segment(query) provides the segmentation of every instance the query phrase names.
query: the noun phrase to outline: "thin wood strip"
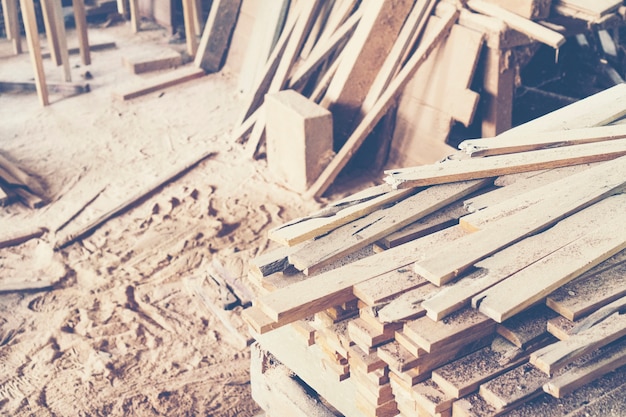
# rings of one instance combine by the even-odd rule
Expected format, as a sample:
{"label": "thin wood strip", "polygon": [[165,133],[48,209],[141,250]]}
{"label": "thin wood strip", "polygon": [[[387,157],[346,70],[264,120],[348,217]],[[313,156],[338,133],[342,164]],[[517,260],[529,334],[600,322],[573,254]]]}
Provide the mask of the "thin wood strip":
{"label": "thin wood strip", "polygon": [[425,186],[449,182],[491,177],[530,171],[605,161],[617,158],[626,154],[626,138],[610,141],[570,146],[505,155],[459,160],[449,160],[439,164],[386,171],[385,181],[396,189],[410,187]]}
{"label": "thin wood strip", "polygon": [[514,243],[549,226],[599,200],[623,188],[626,175],[626,156],[577,174],[550,185],[556,184],[561,189],[545,200],[494,223],[490,226],[462,238],[448,245],[444,250],[434,253],[428,258],[415,264],[415,271],[436,285],[442,285],[452,280],[477,262]]}
{"label": "thin wood strip", "polygon": [[41,104],[45,106],[49,104],[48,94],[42,60],[36,19],[34,5],[31,0],[20,0],[20,2],[29,52],[34,71],[34,75],[37,88],[37,93]]}

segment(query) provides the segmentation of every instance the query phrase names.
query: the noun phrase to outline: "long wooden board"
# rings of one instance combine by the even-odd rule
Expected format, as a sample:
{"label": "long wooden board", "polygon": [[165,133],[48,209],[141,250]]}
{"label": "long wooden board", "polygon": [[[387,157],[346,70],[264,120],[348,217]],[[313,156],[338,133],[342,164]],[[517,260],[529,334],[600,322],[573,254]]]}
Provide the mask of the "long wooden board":
{"label": "long wooden board", "polygon": [[445,249],[438,252],[433,252],[432,256],[415,264],[415,271],[437,285],[442,285],[452,280],[475,263],[512,244],[551,225],[593,203],[623,188],[625,175],[621,171],[626,170],[625,158],[621,158],[572,176],[557,183],[562,187],[558,192],[542,202],[533,205],[517,213],[492,224],[492,225],[447,245]]}
{"label": "long wooden board", "polygon": [[[216,0],[212,2],[210,11],[202,35],[199,45],[197,47],[193,46],[194,52],[190,53],[195,56],[194,63],[196,67],[201,68],[208,72],[215,72],[219,70],[223,64],[229,45],[232,32],[235,26],[242,0]],[[195,31],[188,31],[187,36],[195,40]],[[186,20],[193,26],[193,21],[192,16]]]}
{"label": "long wooden board", "polygon": [[449,182],[492,177],[523,172],[611,160],[626,155],[626,139],[617,139],[619,140],[578,145],[506,155],[501,155],[483,158],[475,158],[460,160],[448,160],[442,163],[423,166],[385,171],[386,175],[385,181],[396,189],[431,185]]}
{"label": "long wooden board", "polygon": [[617,215],[611,219],[605,219],[607,225],[565,246],[476,296],[472,300],[472,304],[482,312],[500,323],[527,308],[546,297],[551,292],[585,272],[606,259],[626,248],[626,223],[621,216]]}

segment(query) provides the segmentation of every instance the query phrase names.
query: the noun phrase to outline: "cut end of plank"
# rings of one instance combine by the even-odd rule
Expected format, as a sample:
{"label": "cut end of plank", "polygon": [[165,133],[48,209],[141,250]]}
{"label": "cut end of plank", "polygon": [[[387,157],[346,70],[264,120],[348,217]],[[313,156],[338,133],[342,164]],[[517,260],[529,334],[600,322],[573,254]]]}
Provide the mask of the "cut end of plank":
{"label": "cut end of plank", "polygon": [[278,323],[274,321],[262,311],[257,307],[252,306],[242,311],[242,316],[243,320],[257,333],[262,335],[278,327]]}
{"label": "cut end of plank", "polygon": [[459,271],[454,271],[450,273],[440,274],[435,274],[424,265],[420,262],[416,262],[413,267],[414,272],[420,277],[427,280],[433,284],[439,287],[451,281],[458,275]]}

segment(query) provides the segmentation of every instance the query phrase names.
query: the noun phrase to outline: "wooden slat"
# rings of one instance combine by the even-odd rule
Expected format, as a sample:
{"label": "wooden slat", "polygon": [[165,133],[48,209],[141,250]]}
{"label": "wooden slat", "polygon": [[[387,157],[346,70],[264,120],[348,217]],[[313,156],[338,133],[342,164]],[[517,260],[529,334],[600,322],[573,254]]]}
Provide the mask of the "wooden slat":
{"label": "wooden slat", "polygon": [[[229,45],[232,32],[234,29],[242,0],[213,0],[211,7],[202,35],[199,45],[197,47],[197,52],[191,53],[193,57],[195,54],[194,64],[196,67],[201,68],[208,72],[215,72],[220,70],[223,64]],[[189,36],[195,39],[195,32],[191,32]]]}
{"label": "wooden slat", "polygon": [[443,245],[459,236],[459,228],[450,228],[398,247],[366,258],[297,283],[257,299],[257,305],[269,316],[274,320],[286,323],[310,316],[315,313],[350,300],[354,297],[353,292],[353,286],[368,279],[407,265],[413,260],[422,256],[436,246]]}
{"label": "wooden slat", "polygon": [[40,3],[47,43],[50,50],[50,54],[55,65],[59,66],[62,62],[58,36],[57,37],[56,22],[57,22],[55,16],[56,11],[53,0],[42,0]]}
{"label": "wooden slat", "polygon": [[431,52],[442,40],[447,34],[459,13],[455,8],[446,18],[442,19],[441,25],[433,36],[423,41],[420,46],[376,103],[372,109],[364,118],[340,150],[306,194],[309,197],[320,197],[324,193],[373,129],[390,107],[401,90],[406,84]]}
{"label": "wooden slat", "polygon": [[624,138],[626,135],[626,126],[622,125],[617,125],[613,126],[608,126],[576,129],[554,132],[548,132],[538,133],[533,135],[523,134],[516,135],[510,134],[502,138],[498,137],[481,139],[467,140],[460,143],[458,148],[465,151],[473,157],[478,156],[485,156],[506,154],[530,151],[563,146],[591,143]]}
{"label": "wooden slat", "polygon": [[28,44],[29,53],[34,70],[34,75],[37,88],[37,93],[41,104],[45,106],[49,104],[48,94],[42,60],[35,12],[33,2],[29,0],[20,0],[21,9],[24,22],[24,27]]}
{"label": "wooden slat", "polygon": [[499,6],[527,19],[535,20],[548,18],[550,14],[550,7],[553,0],[485,0],[488,2]]}
{"label": "wooden slat", "polygon": [[551,30],[544,26],[524,18],[498,6],[479,0],[470,0],[467,5],[472,9],[481,13],[502,19],[510,27],[523,33],[533,39],[557,49],[566,41],[565,37],[559,33]]}
{"label": "wooden slat", "polygon": [[124,91],[114,92],[113,96],[118,99],[123,100],[129,100],[170,87],[192,80],[202,77],[206,74],[202,68],[188,67],[183,67],[167,73],[153,77],[145,81],[139,86],[133,86]]}
{"label": "wooden slat", "polygon": [[548,346],[533,353],[530,358],[530,363],[548,375],[550,375],[586,354],[606,345],[626,335],[626,316],[618,314],[614,314],[596,325],[588,329],[572,335],[567,340],[563,340]]}
{"label": "wooden slat", "polygon": [[398,202],[390,208],[380,209],[362,218],[347,224],[302,246],[299,250],[289,255],[289,260],[297,269],[309,274],[330,263],[358,250],[399,229],[487,185],[489,181],[467,182],[446,184],[428,188]]}
{"label": "wooden slat", "polygon": [[544,298],[557,288],[573,279],[608,258],[626,248],[626,224],[617,213],[614,218],[605,218],[606,225],[591,233],[571,243],[511,276],[504,281],[477,295],[472,300],[472,305],[488,316],[499,322],[503,321],[524,310]]}
{"label": "wooden slat", "polygon": [[431,185],[449,182],[491,177],[522,172],[553,168],[611,160],[626,154],[626,139],[618,139],[618,140],[526,152],[508,155],[501,155],[484,158],[476,158],[460,160],[449,160],[442,163],[424,166],[386,171],[385,181],[397,189]]}
{"label": "wooden slat", "polygon": [[426,312],[422,305],[422,301],[428,297],[431,293],[436,292],[436,287],[429,283],[426,283],[408,291],[404,291],[394,299],[389,302],[377,311],[379,320],[385,323],[389,323],[404,322],[408,320],[413,320],[424,316]]}
{"label": "wooden slat", "polygon": [[626,169],[623,158],[601,165],[555,183],[561,187],[558,192],[542,202],[533,205],[470,235],[464,237],[447,246],[443,251],[434,252],[429,258],[415,264],[415,271],[437,285],[445,284],[458,276],[477,262],[510,245],[549,226],[622,188],[626,177],[620,170]]}

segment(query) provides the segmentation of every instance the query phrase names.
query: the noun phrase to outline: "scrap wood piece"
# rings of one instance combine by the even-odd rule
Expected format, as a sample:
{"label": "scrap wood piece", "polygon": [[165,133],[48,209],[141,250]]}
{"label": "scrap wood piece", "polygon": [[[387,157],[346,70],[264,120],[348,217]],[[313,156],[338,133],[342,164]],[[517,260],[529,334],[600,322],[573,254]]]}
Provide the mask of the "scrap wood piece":
{"label": "scrap wood piece", "polygon": [[414,267],[416,272],[435,284],[440,286],[452,280],[477,262],[510,245],[547,227],[603,198],[623,189],[626,166],[626,156],[550,184],[550,190],[555,184],[560,189],[547,199],[493,223],[487,227],[457,240],[448,245],[442,250],[435,252],[428,258],[416,263]]}
{"label": "scrap wood piece", "polygon": [[136,54],[131,58],[123,57],[123,65],[133,73],[138,74],[160,70],[175,68],[182,65],[182,55],[176,51],[165,49],[160,49],[156,51],[150,50],[140,56]]}
{"label": "scrap wood piece", "polygon": [[626,138],[617,140],[569,146],[504,155],[500,155],[482,158],[475,158],[456,160],[447,160],[442,163],[402,169],[397,169],[385,171],[385,181],[395,189],[425,186],[449,182],[500,176],[502,175],[582,164],[612,160],[626,154]]}
{"label": "scrap wood piece", "polygon": [[[575,321],[595,310],[626,295],[626,262],[622,262],[595,273],[593,269],[575,280],[561,287],[549,295],[546,300],[546,305],[567,319]],[[594,268],[604,267],[607,261]]]}
{"label": "scrap wood piece", "polygon": [[334,261],[365,247],[383,237],[425,216],[430,214],[451,203],[489,184],[489,180],[453,183],[428,188],[397,202],[391,207],[380,209],[361,218],[338,228],[325,235],[303,245],[300,249],[289,256],[289,260],[297,269],[309,274]]}
{"label": "scrap wood piece", "polygon": [[565,372],[551,379],[543,386],[543,390],[554,397],[558,398],[562,398],[577,389],[616,369],[626,365],[626,340],[620,340],[591,353],[591,357],[580,364],[574,363],[572,367]]}
{"label": "scrap wood piece", "polygon": [[57,250],[63,249],[76,241],[84,238],[90,234],[110,219],[118,215],[147,198],[163,186],[181,176],[203,161],[216,155],[215,152],[209,151],[177,168],[165,176],[156,180],[156,181],[148,186],[141,189],[132,196],[96,218],[92,220],[78,230],[65,236],[57,241],[54,249]]}
{"label": "scrap wood piece", "polygon": [[251,260],[248,265],[249,267],[249,272],[255,277],[260,279],[278,272],[284,272],[290,265],[287,257],[296,250],[299,246],[288,247],[284,246],[281,246],[257,256]]}
{"label": "scrap wood piece", "polygon": [[392,300],[381,307],[377,307],[378,320],[383,323],[400,323],[417,319],[425,315],[425,310],[420,303],[438,289],[431,284],[426,282],[426,284],[418,286],[413,289],[404,292]]}
{"label": "scrap wood piece", "polygon": [[216,257],[214,258],[209,267],[209,271],[212,277],[219,277],[222,281],[226,283],[227,287],[231,289],[239,300],[242,306],[250,305],[254,296],[248,288],[241,282],[240,278],[233,276]]}
{"label": "scrap wood piece", "polygon": [[128,100],[157,91],[205,76],[206,75],[203,69],[192,67],[182,67],[170,72],[162,74],[143,81],[139,87],[136,86],[130,87],[126,90],[118,91],[113,93],[114,97],[121,100]]}
{"label": "scrap wood piece", "polygon": [[[200,42],[195,53],[194,65],[208,72],[218,72],[223,64],[230,41],[231,35],[236,23],[242,0],[216,0],[212,2],[208,17],[206,21]],[[192,38],[195,39],[195,33],[188,31]]]}
{"label": "scrap wood piece", "polygon": [[490,3],[495,4],[527,19],[534,20],[547,19],[550,14],[550,8],[553,1],[551,0],[513,0],[515,1],[507,0],[485,0]]}
{"label": "scrap wood piece", "polygon": [[4,248],[21,244],[32,239],[41,237],[45,233],[47,232],[47,229],[42,227],[36,227],[23,231],[15,232],[6,234],[6,231],[0,238],[0,248]]}
{"label": "scrap wood piece", "polygon": [[501,138],[497,136],[492,138],[475,139],[463,141],[459,145],[459,149],[463,150],[473,157],[497,155],[516,153],[558,147],[620,139],[626,137],[626,126],[622,125],[596,127],[575,129],[553,132],[542,132],[531,135],[520,133],[514,135],[510,134]]}
{"label": "scrap wood piece", "polygon": [[458,10],[454,9],[448,12],[447,16],[441,20],[440,24],[432,36],[422,41],[419,47],[378,100],[369,113],[365,116],[339,151],[322,173],[318,179],[307,192],[307,197],[321,197],[376,125],[394,103],[396,98],[406,84],[432,51],[447,35],[458,15]]}
{"label": "scrap wood piece", "polygon": [[467,3],[469,7],[477,12],[502,19],[508,26],[523,33],[532,39],[540,42],[557,49],[567,40],[563,35],[548,28],[532,21],[524,18],[496,5],[486,2],[478,0],[469,0]]}
{"label": "scrap wood piece", "polygon": [[360,300],[369,306],[374,306],[378,304],[390,301],[395,297],[421,286],[428,284],[428,281],[419,276],[409,268],[398,268],[358,284],[354,285],[353,290],[355,296]]}
{"label": "scrap wood piece", "polygon": [[530,363],[547,375],[551,375],[556,371],[568,365],[584,355],[601,347],[605,346],[626,335],[626,316],[618,313],[615,313],[601,322],[590,328],[571,335],[568,339],[559,341],[553,344],[543,348],[531,354]]}
{"label": "scrap wood piece", "polygon": [[257,299],[257,305],[273,320],[284,324],[307,317],[315,313],[334,306],[339,305],[354,298],[353,291],[353,286],[368,279],[407,265],[433,248],[445,244],[458,237],[462,233],[456,226],[409,243],[357,261],[342,267],[327,272],[289,286]]}
{"label": "scrap wood piece", "polygon": [[416,188],[402,192],[397,192],[384,184],[373,187],[339,201],[330,204],[319,211],[307,216],[295,219],[275,228],[269,230],[268,237],[273,240],[284,245],[291,246],[325,234],[341,226],[375,211],[386,205],[404,198],[416,192]]}
{"label": "scrap wood piece", "polygon": [[601,226],[597,231],[589,233],[516,273],[487,290],[473,297],[472,305],[488,316],[500,323],[543,299],[551,292],[619,252],[626,248],[626,222],[621,221],[619,217],[608,220],[608,225]]}

